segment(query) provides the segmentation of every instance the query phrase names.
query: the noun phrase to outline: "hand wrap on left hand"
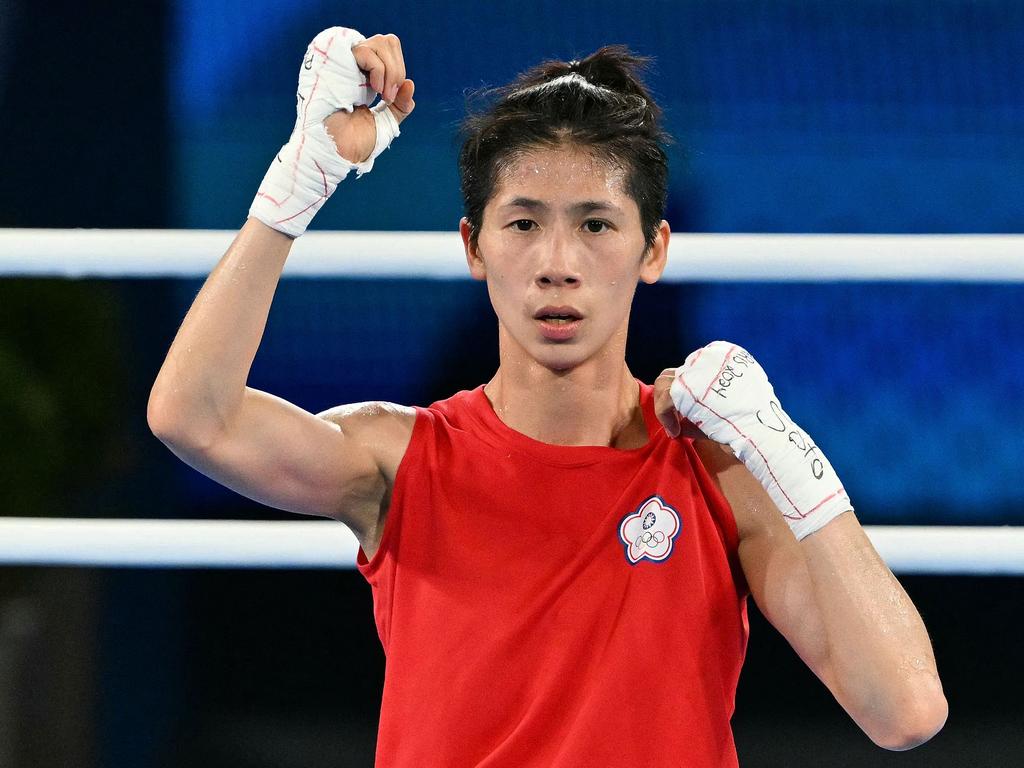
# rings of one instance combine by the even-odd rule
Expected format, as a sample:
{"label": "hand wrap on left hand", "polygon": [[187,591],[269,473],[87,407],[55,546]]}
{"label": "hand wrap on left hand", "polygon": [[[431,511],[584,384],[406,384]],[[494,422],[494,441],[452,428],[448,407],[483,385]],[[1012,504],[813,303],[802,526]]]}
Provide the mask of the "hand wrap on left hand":
{"label": "hand wrap on left hand", "polygon": [[716,341],[692,353],[676,372],[670,391],[676,409],[710,438],[729,446],[767,491],[798,539],[802,539],[852,507],[843,486],[828,460],[808,436],[784,411],[764,371],[752,356],[741,347],[724,341]]}

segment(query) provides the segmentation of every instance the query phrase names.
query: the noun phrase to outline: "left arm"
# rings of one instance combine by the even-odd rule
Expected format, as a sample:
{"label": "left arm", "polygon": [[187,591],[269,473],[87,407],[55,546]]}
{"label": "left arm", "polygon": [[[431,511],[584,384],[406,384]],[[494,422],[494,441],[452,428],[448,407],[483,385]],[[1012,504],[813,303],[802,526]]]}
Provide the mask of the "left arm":
{"label": "left arm", "polygon": [[785,637],[855,721],[877,745],[894,750],[909,749],[930,739],[945,723],[947,708],[926,629],[911,601],[868,540],[831,465],[813,442],[785,413],[759,365],[744,349],[717,341],[690,356],[682,368],[666,370],[656,384],[656,407],[667,432],[674,437],[691,422],[712,439],[697,439],[695,445],[733,510],[740,536],[739,557],[753,597],[766,617]]}
{"label": "left arm", "polygon": [[698,441],[698,451],[733,510],[740,536],[739,558],[752,595],[761,611],[825,685],[848,714],[877,745],[892,750],[906,750],[924,743],[940,730],[946,719],[947,707],[927,632],[913,603],[871,544],[852,511],[844,512],[817,531],[797,542],[772,500],[746,467],[723,447],[707,439]]}
{"label": "left arm", "polygon": [[[842,515],[800,543],[813,587],[815,601],[827,632],[829,648],[826,672],[834,682],[832,692],[855,721],[880,746],[895,750],[906,750],[926,742],[944,726],[948,711],[929,638],[921,617],[912,602],[872,545],[852,512]],[[779,627],[787,637],[793,627]]]}

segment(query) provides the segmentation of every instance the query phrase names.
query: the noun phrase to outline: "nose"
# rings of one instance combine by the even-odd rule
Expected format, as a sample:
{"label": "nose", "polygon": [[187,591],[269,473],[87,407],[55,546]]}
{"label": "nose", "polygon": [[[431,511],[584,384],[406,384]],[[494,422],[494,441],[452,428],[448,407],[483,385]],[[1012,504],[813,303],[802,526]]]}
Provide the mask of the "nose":
{"label": "nose", "polygon": [[536,276],[536,283],[542,287],[575,287],[580,284],[581,278],[578,266],[578,260],[574,251],[574,244],[570,238],[564,235],[556,233],[542,246],[543,252]]}

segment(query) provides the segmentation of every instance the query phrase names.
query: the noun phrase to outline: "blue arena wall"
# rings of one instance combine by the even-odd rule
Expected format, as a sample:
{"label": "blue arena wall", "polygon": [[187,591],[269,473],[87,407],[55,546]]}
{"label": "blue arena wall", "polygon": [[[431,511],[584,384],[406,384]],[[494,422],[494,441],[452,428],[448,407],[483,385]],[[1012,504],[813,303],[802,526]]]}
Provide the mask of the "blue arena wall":
{"label": "blue arena wall", "polygon": [[455,129],[465,110],[465,93],[484,86],[502,84],[543,58],[578,58],[608,43],[624,43],[655,60],[649,79],[678,143],[672,149],[672,181],[668,220],[677,231],[824,232],[1024,232],[1024,66],[1017,41],[1024,39],[1024,4],[1007,0],[916,0],[912,2],[784,0],[773,2],[590,2],[585,9],[552,1],[509,6],[465,2],[392,2],[384,9],[316,2],[188,2],[176,4],[170,67],[176,153],[175,213],[178,226],[232,228],[239,224],[272,155],[286,139],[294,118],[294,87],[301,55],[313,33],[326,26],[343,23],[367,34],[394,32],[401,38],[409,76],[417,81],[417,109],[377,173],[341,188],[339,197],[317,217],[318,229],[452,230],[461,213],[457,182]]}
{"label": "blue arena wall", "polygon": [[[315,222],[318,229],[452,230],[461,214],[456,167],[457,129],[469,91],[500,83],[545,58],[578,58],[607,43],[623,43],[655,59],[649,79],[674,137],[668,219],[675,231],[764,232],[1002,233],[1024,231],[1024,69],[1016,41],[1024,38],[1024,4],[998,1],[708,2],[588,2],[586,10],[553,1],[513,7],[463,2],[391,2],[386,9],[339,8],[327,2],[188,2],[175,6],[170,89],[176,148],[174,226],[229,228],[239,226],[268,161],[292,127],[295,73],[307,41],[319,28],[341,23],[366,33],[393,32],[401,37],[409,75],[417,81],[417,110],[372,175],[346,182]],[[667,286],[639,292],[629,362],[646,379],[712,338],[742,342],[763,361],[787,407],[829,453],[867,523],[1024,523],[1024,491],[1009,480],[1024,462],[1024,361],[1024,289],[1018,286],[938,284],[739,284]],[[315,410],[367,398],[422,404],[485,380],[494,366],[494,321],[481,286],[467,282],[295,280],[282,284],[251,382]],[[202,498],[223,493],[198,477],[188,483]],[[184,313],[196,287],[184,283],[179,309]],[[656,323],[659,342],[645,342]]]}

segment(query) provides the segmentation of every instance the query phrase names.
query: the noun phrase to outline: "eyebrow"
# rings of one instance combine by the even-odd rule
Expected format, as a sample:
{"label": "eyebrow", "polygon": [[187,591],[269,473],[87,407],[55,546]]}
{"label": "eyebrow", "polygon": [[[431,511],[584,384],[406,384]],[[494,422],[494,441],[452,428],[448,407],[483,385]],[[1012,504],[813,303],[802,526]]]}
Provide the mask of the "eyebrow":
{"label": "eyebrow", "polygon": [[[575,214],[586,213],[596,211],[608,211],[616,213],[622,213],[619,208],[607,201],[587,200],[568,206],[565,211]],[[523,197],[517,197],[500,207],[505,208],[524,208],[530,210],[546,211],[550,208],[546,203],[535,199]]]}

